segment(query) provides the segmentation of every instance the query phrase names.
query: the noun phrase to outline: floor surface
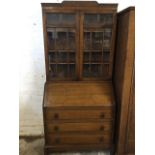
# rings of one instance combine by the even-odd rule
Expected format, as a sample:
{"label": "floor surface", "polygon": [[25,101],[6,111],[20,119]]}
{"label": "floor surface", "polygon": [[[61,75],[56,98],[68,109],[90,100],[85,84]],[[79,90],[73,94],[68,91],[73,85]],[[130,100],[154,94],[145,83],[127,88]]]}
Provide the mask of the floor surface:
{"label": "floor surface", "polygon": [[[22,155],[43,155],[43,146],[44,142],[43,138],[20,138],[19,150],[19,154]],[[77,153],[53,153],[50,155],[110,155],[109,152],[87,152],[79,153],[75,152]]]}

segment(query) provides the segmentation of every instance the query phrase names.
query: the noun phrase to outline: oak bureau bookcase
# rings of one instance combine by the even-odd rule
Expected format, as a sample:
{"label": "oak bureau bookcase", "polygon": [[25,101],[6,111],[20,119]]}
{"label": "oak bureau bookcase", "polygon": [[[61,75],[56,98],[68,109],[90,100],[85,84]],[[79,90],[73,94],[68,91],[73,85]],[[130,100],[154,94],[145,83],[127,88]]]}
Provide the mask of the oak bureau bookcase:
{"label": "oak bureau bookcase", "polygon": [[46,155],[52,152],[77,151],[104,150],[109,150],[113,155],[114,153],[115,140],[114,140],[116,108],[115,97],[112,81],[113,73],[115,42],[117,8],[117,4],[99,4],[93,1],[65,1],[61,3],[42,3],[43,24],[45,56],[46,76],[46,81],[44,90],[43,107],[44,129],[45,139],[44,154]]}

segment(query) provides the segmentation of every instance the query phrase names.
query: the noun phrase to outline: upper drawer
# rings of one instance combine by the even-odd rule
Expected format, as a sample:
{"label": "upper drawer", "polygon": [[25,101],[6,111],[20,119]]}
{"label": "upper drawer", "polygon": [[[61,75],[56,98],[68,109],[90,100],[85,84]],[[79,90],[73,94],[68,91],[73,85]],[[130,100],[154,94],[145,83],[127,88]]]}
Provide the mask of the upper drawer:
{"label": "upper drawer", "polygon": [[57,120],[78,120],[82,121],[82,119],[112,119],[113,117],[113,110],[111,109],[101,110],[103,109],[99,110],[57,110],[45,109],[44,113],[45,119],[46,121]]}

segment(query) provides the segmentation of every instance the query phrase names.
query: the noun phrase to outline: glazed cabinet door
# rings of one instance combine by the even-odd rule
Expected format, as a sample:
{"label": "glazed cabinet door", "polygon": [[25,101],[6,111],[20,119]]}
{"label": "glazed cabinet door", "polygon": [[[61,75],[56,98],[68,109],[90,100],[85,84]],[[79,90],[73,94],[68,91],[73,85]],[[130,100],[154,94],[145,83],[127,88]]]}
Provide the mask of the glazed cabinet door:
{"label": "glazed cabinet door", "polygon": [[115,15],[112,13],[106,13],[102,12],[96,13],[89,11],[91,12],[87,12],[81,13],[81,21],[80,25],[81,25],[80,31],[81,29],[81,34],[80,38],[81,42],[81,63],[81,77],[84,79],[109,79],[111,78],[111,74],[113,57],[113,48],[114,44],[113,40],[115,33]]}
{"label": "glazed cabinet door", "polygon": [[78,36],[79,36],[78,24],[79,22],[78,17],[79,19],[78,13],[70,12],[57,12],[53,12],[51,13],[46,13],[45,15],[46,17],[44,22],[45,26],[45,36],[47,40],[46,50],[47,54],[47,59],[46,70],[48,71],[47,75],[49,80],[72,80],[77,79],[78,65],[78,54],[79,50],[78,46],[79,42]]}
{"label": "glazed cabinet door", "polygon": [[113,60],[114,50],[115,28],[116,22],[116,13],[112,12],[100,12],[96,13],[89,10],[86,12],[81,11],[71,12],[51,12],[44,14],[45,18],[43,18],[44,22],[44,31],[45,47],[46,55],[45,53],[47,78],[49,80],[73,80],[80,79],[78,80],[87,79],[98,79],[102,80],[107,79],[111,79],[112,75]]}

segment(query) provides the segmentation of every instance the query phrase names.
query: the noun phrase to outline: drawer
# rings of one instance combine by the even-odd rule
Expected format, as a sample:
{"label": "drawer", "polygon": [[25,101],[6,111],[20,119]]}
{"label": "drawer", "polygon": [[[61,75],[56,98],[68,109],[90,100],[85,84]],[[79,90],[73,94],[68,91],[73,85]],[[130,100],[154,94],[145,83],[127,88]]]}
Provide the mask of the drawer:
{"label": "drawer", "polygon": [[111,143],[111,135],[110,133],[105,135],[101,134],[69,134],[64,135],[48,134],[46,136],[46,141],[47,145],[62,145],[66,144],[70,145],[79,144],[98,144],[109,143],[107,144]]}
{"label": "drawer", "polygon": [[[65,144],[67,145],[45,145],[45,147],[46,151],[50,153],[53,152],[53,153],[56,152],[58,153],[63,152],[63,153],[66,152],[83,152],[87,151],[85,152],[89,151],[89,152],[91,151],[98,150],[98,151],[111,149],[112,145],[113,144],[104,143],[100,143],[102,144],[89,144],[81,145],[83,144],[73,145],[72,144],[70,145]],[[69,155],[68,153],[67,155]]]}
{"label": "drawer", "polygon": [[88,119],[112,119],[113,115],[112,111],[111,109],[101,110],[57,110],[45,109],[45,118],[46,122],[48,119],[49,121],[52,120],[77,120],[81,119],[79,120]]}
{"label": "drawer", "polygon": [[85,122],[79,123],[80,122],[72,123],[54,123],[46,122],[45,127],[46,127],[46,131],[47,133],[51,133],[68,132],[102,132],[106,131],[104,132],[111,131],[112,129],[112,121],[104,121],[102,122],[88,122],[90,123]]}

